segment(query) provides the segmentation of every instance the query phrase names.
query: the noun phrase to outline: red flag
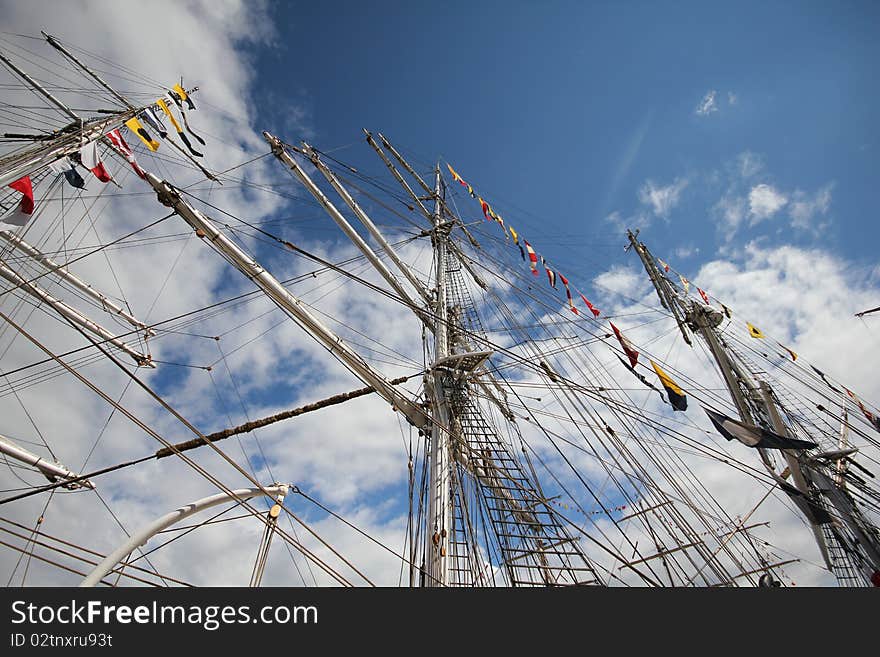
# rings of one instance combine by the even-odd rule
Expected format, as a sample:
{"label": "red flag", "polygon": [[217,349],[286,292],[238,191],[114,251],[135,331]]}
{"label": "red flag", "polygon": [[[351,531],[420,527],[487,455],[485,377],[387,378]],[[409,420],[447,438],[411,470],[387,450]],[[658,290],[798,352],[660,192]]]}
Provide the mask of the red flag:
{"label": "red flag", "polygon": [[663,267],[666,272],[669,272],[669,268],[670,269],[668,264],[658,258],[658,261]]}
{"label": "red flag", "polygon": [[590,311],[593,313],[594,317],[598,317],[600,314],[600,310],[594,307],[585,296],[581,292],[580,296]]}
{"label": "red flag", "polygon": [[535,252],[529,243],[524,239],[524,243],[529,256],[529,264],[533,275],[537,276],[539,275],[537,267],[537,256]]}
{"label": "red flag", "polygon": [[555,289],[556,287],[556,274],[548,266],[547,268],[546,262],[541,255],[541,263],[547,273],[550,285]]}
{"label": "red flag", "polygon": [[114,147],[120,154],[124,156],[131,165],[136,174],[142,179],[146,179],[146,174],[137,163],[133,151],[125,141],[118,129],[115,129],[107,133],[107,137],[111,142]]}
{"label": "red flag", "polygon": [[579,312],[576,308],[573,303],[571,292],[569,287],[568,280],[559,272],[559,278],[563,284],[565,288],[568,302],[571,310],[574,314],[579,315]]}
{"label": "red flag", "polygon": [[80,157],[83,165],[93,173],[101,182],[105,183],[109,182],[112,178],[102,162],[98,153],[97,142],[92,141],[81,148],[80,153]]}
{"label": "red flag", "polygon": [[35,207],[34,195],[31,180],[29,176],[25,176],[9,184],[9,187],[22,193],[22,197],[16,208],[7,216],[0,218],[0,223],[4,223],[16,226],[23,226],[28,222],[32,215]]}
{"label": "red flag", "polygon": [[487,221],[492,221],[490,214],[490,209],[487,203],[481,198],[478,199],[481,205],[484,216]]}
{"label": "red flag", "polygon": [[610,324],[613,330],[629,360],[633,368],[635,368],[637,364],[639,353],[631,344],[628,339],[625,338],[617,327],[612,322]]}
{"label": "red flag", "polygon": [[711,305],[708,297],[706,293],[702,289],[698,287],[697,289],[700,295],[704,301],[707,305]]}

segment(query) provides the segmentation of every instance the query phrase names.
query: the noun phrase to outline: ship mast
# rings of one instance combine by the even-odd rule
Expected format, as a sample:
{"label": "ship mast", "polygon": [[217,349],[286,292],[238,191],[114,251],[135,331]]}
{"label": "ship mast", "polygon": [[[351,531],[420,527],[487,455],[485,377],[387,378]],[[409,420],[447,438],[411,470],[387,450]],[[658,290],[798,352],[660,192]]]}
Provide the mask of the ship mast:
{"label": "ship mast", "polygon": [[434,343],[435,365],[428,377],[435,420],[431,434],[429,464],[429,479],[428,530],[426,534],[426,568],[428,575],[427,585],[445,586],[448,582],[448,545],[451,522],[449,429],[452,425],[450,408],[444,391],[447,375],[435,366],[449,355],[448,342],[448,306],[446,286],[447,242],[452,223],[443,221],[442,214],[440,165],[435,170],[434,205],[432,216],[432,240],[434,248],[436,293]]}
{"label": "ship mast", "polygon": [[[476,585],[487,582],[487,552],[478,544],[473,524],[474,505],[484,508],[499,546],[499,564],[511,586],[558,586],[602,583],[591,563],[548,502],[531,470],[527,470],[481,409],[471,388],[493,380],[483,365],[494,352],[484,350],[487,346],[475,307],[462,274],[467,270],[478,286],[486,288],[450,235],[454,228],[466,229],[448,208],[439,163],[434,169],[433,190],[381,133],[381,148],[367,131],[367,140],[429,222],[434,261],[433,322],[426,326],[434,335],[434,354],[425,379],[426,396],[432,421],[428,451],[428,508],[425,537],[424,586]],[[384,147],[426,194],[418,197],[383,151]],[[424,204],[433,200],[432,211]]]}
{"label": "ship mast", "polygon": [[[653,257],[645,245],[637,240],[637,233],[627,230],[630,245],[639,256],[654,285],[663,305],[672,312],[686,341],[691,344],[687,337],[689,331],[696,333],[703,339],[718,366],[735,407],[742,421],[753,426],[761,426],[786,437],[787,432],[773,401],[771,389],[767,383],[756,384],[748,372],[732,358],[716,332],[723,318],[721,313],[707,305],[699,305],[688,299],[682,299],[673,288],[666,277],[660,274]],[[803,475],[795,453],[790,450],[784,450],[789,471],[798,490],[805,495],[809,495],[808,485]],[[780,480],[766,449],[759,449],[760,456],[766,468],[775,479]],[[830,566],[826,545],[816,526],[811,522],[820,549],[826,562]]]}
{"label": "ship mast", "polygon": [[[298,149],[267,133],[263,133],[275,156],[290,169],[321,206],[394,291],[398,299],[410,308],[433,338],[429,364],[424,376],[425,418],[413,423],[426,438],[424,487],[419,499],[420,531],[410,535],[410,585],[418,583],[424,586],[458,586],[485,583],[495,575],[488,573],[490,553],[478,542],[485,539],[474,526],[474,506],[483,509],[497,541],[499,563],[510,585],[556,585],[601,583],[588,559],[551,507],[534,478],[526,471],[480,407],[470,387],[485,385],[481,378],[491,379],[483,364],[492,355],[480,330],[476,310],[461,273],[466,270],[482,288],[486,286],[468,265],[451,236],[453,228],[464,228],[445,203],[445,189],[439,166],[434,167],[433,189],[381,134],[379,145],[366,130],[367,141],[414,203],[411,209],[420,212],[431,224],[420,236],[431,237],[434,262],[432,288],[425,284],[399,256],[363,208],[323,161],[318,150],[305,143]],[[319,188],[289,150],[304,156],[317,168],[416,293],[411,293]],[[417,195],[385,151],[415,180],[424,195]]]}
{"label": "ship mast", "polygon": [[[880,569],[880,554],[876,530],[847,498],[841,473],[841,460],[837,463],[833,481],[820,470],[820,455],[811,457],[790,449],[781,450],[787,467],[777,474],[767,450],[758,448],[760,457],[771,476],[806,516],[827,567],[842,582],[852,579],[849,573],[855,570],[850,546],[841,541],[833,524],[842,524],[832,520],[827,510],[830,506],[838,510],[841,522],[850,528],[875,571]],[[689,333],[697,334],[702,338],[717,364],[742,422],[771,431],[784,437],[791,437],[772,389],[767,380],[760,381],[731,355],[716,329],[724,318],[718,310],[680,296],[666,277],[661,273],[647,247],[636,238],[638,234],[628,230],[629,245],[639,256],[655,288],[663,306],[672,313],[686,342],[690,345]],[[793,486],[786,482],[790,477]]]}

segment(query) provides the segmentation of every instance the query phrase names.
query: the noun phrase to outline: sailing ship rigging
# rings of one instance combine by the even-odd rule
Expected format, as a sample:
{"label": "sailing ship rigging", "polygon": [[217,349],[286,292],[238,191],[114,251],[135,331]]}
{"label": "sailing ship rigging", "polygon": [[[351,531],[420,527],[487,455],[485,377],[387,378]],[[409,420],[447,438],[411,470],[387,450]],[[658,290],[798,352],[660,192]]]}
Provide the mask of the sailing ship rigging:
{"label": "sailing ship rigging", "polygon": [[[177,541],[234,520],[250,544],[249,584],[296,581],[337,585],[396,583],[412,586],[786,586],[803,557],[788,553],[760,519],[772,503],[802,532],[838,585],[880,585],[880,490],[873,481],[880,445],[877,411],[845,387],[678,274],[629,231],[627,250],[639,257],[661,305],[643,308],[647,321],[608,311],[557,266],[536,235],[527,239],[447,163],[424,163],[382,135],[365,131],[366,150],[379,174],[303,142],[299,146],[263,131],[263,152],[215,171],[205,164],[211,142],[193,130],[201,112],[182,82],[149,94],[122,94],[87,63],[88,54],[44,33],[46,44],[91,86],[79,87],[79,104],[92,103],[91,117],[77,111],[2,52],[0,58],[21,89],[39,96],[54,113],[6,109],[0,175],[3,187],[0,254],[2,345],[0,448],[6,469],[0,511],[10,583],[48,583],[189,585],[174,567]],[[322,499],[302,466],[320,446],[287,426],[350,405],[399,420],[405,469],[385,481],[395,482],[395,528],[376,537]],[[306,373],[270,404],[285,409],[253,419],[260,371],[294,366],[259,351],[262,338],[290,327],[317,344],[336,381],[349,381],[349,389],[322,398]],[[97,439],[86,449],[67,452],[62,429],[32,400],[55,387],[88,392]],[[249,200],[260,194],[297,205],[306,226],[334,224],[351,246],[329,253],[283,216],[254,219],[218,201],[230,187]],[[113,506],[125,509],[124,523],[101,494],[103,483],[114,477],[180,494],[178,510],[143,518],[125,503],[126,485],[115,483]],[[116,545],[79,544],[90,537],[54,534],[58,506],[86,524],[100,512],[123,530]],[[199,250],[199,262],[217,265],[223,294],[188,295],[205,303],[154,316],[160,299],[217,282],[180,263],[185,252]],[[186,390],[187,385],[234,397],[248,419],[209,433],[219,407]],[[116,272],[127,260],[111,254],[148,250],[142,265],[175,241],[183,245],[165,271]],[[366,415],[335,440],[339,470],[359,455],[359,433],[373,421]],[[102,284],[122,279],[149,287],[154,303],[131,303],[129,290],[106,291]],[[696,370],[661,355],[672,330],[680,337]],[[290,443],[268,455],[256,432],[266,429]],[[235,337],[253,360],[234,367],[225,345]],[[125,202],[150,205],[149,218],[120,219]],[[192,570],[207,584],[226,575],[217,564]],[[275,166],[268,184],[241,172]],[[369,573],[358,561],[366,553],[383,564]],[[351,551],[334,546],[326,535],[345,536]],[[266,317],[275,322],[262,333],[249,335]],[[101,439],[109,427],[122,448]],[[288,478],[290,468],[313,486]],[[206,344],[220,355],[208,364]],[[206,520],[202,510],[224,507]],[[72,404],[60,393],[52,404]]]}

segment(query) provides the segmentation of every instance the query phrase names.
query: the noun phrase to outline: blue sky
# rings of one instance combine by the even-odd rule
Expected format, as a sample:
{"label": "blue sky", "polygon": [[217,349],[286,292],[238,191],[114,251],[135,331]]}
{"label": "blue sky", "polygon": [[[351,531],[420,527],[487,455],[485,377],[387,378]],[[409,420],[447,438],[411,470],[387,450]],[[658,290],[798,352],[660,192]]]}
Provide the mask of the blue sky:
{"label": "blue sky", "polygon": [[[291,101],[306,111],[316,144],[326,150],[358,140],[361,127],[378,130],[428,160],[446,158],[507,217],[527,216],[556,236],[569,236],[580,251],[602,247],[601,262],[623,257],[615,245],[622,239],[603,218],[616,210],[624,220],[645,209],[638,192],[649,179],[659,188],[687,178],[677,204],[643,236],[656,252],[671,257],[674,247],[695,246],[708,256],[724,241],[716,232],[711,210],[726,190],[726,179],[710,179],[747,150],[762,159],[764,171],[751,184],[768,184],[788,198],[798,189],[810,198],[830,184],[829,226],[818,234],[777,232],[785,222],[767,222],[743,235],[830,249],[866,265],[874,264],[878,229],[872,215],[878,144],[873,117],[878,87],[872,72],[880,54],[876,37],[880,12],[870,3],[676,3],[488,2],[335,4],[290,2],[273,7],[279,36],[274,47],[254,49],[258,85],[274,102],[260,105],[259,121],[285,134],[284,104]],[[717,111],[698,116],[696,107],[714,89]],[[576,267],[574,252],[554,259]]]}

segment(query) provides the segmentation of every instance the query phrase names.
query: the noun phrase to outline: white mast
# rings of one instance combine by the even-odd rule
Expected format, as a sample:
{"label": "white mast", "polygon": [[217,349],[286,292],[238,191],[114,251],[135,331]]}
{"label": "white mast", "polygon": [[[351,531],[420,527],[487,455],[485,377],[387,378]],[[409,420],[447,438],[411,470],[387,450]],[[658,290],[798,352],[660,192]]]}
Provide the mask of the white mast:
{"label": "white mast", "polygon": [[106,311],[120,316],[135,328],[145,331],[147,335],[151,336],[155,335],[155,331],[145,324],[131,315],[117,304],[70,272],[65,268],[19,237],[15,235],[10,231],[0,230],[0,238],[6,241],[15,248],[49,268],[51,272],[63,279],[102,305]]}
{"label": "white mast", "polygon": [[139,366],[155,367],[149,354],[142,354],[128,345],[102,326],[83,315],[73,308],[51,295],[40,287],[27,281],[11,269],[0,263],[0,276],[27,293],[45,303],[75,324],[98,336],[131,356]]}
{"label": "white mast", "polygon": [[422,203],[422,199],[418,197],[387,156],[374,140],[370,132],[364,129],[364,133],[366,134],[368,143],[382,159],[386,166],[398,182],[407,192],[414,201],[418,208],[427,219],[432,220],[432,215]]}
{"label": "white mast", "polygon": [[[845,453],[849,450],[848,437],[848,416],[845,401],[842,405],[842,416],[839,440],[838,441],[838,447],[841,453]],[[836,460],[835,467],[835,471],[833,479],[836,485],[843,490],[846,490],[845,478],[847,467],[846,459],[842,457]]]}
{"label": "white mast", "polygon": [[403,262],[396,251],[362,208],[342,185],[329,169],[319,158],[316,152],[309,145],[303,142],[305,152],[313,163],[319,170],[351,209],[373,237],[386,252],[391,259],[426,302],[431,302],[431,295],[420,280],[413,274],[411,268]]}
{"label": "white mast", "polygon": [[4,55],[0,52],[0,60],[4,63],[28,84],[34,88],[39,93],[52,103],[56,108],[73,120],[82,123],[82,119],[77,115],[67,106],[56,98],[28,75],[20,69]]}
{"label": "white mast", "polygon": [[[74,135],[74,142],[75,148],[68,148],[61,152],[55,150],[52,146],[39,148],[34,151],[17,154],[8,162],[4,162],[6,171],[0,172],[0,188],[26,175],[32,175],[39,169],[76,150],[80,147],[80,141]],[[86,133],[83,120],[68,107],[49,92],[11,61],[1,52],[0,60],[25,82],[46,99],[67,117],[73,120],[78,132],[84,137]],[[89,140],[100,137],[89,134]]]}
{"label": "white mast", "polygon": [[[419,311],[421,307],[372,249],[354,229],[345,218],[295,160],[284,149],[280,140],[267,132],[263,132],[264,136],[277,158],[289,167],[334,221],[404,301],[425,322],[428,318]],[[352,198],[320,161],[307,144],[306,153],[346,202],[353,207],[360,220],[373,224]]]}
{"label": "white mast", "polygon": [[300,326],[333,354],[351,371],[363,381],[371,386],[412,424],[422,430],[429,420],[421,408],[392,385],[384,376],[377,372],[356,352],[312,314],[299,299],[288,291],[277,279],[215,227],[213,221],[182,199],[178,191],[168,183],[161,180],[152,173],[147,173],[147,180],[157,192],[160,202],[172,208],[196,230],[197,235],[207,240],[231,262],[236,268],[250,279],[281,308],[287,312]]}
{"label": "white mast", "polygon": [[[426,560],[425,569],[428,576],[425,582],[426,586],[446,586],[449,582],[448,546],[452,524],[452,507],[450,483],[450,444],[451,415],[444,389],[444,381],[447,376],[442,369],[433,367],[426,378],[426,387],[430,388],[434,415],[429,458],[428,509],[426,539]],[[447,239],[451,224],[442,223],[441,182],[439,164],[435,171],[433,226],[433,236],[436,272],[436,295],[434,341],[434,365],[442,361],[449,355],[448,340],[448,309],[446,289],[446,261]]]}
{"label": "white mast", "polygon": [[[68,469],[58,462],[50,462],[22,447],[16,444],[6,436],[0,435],[0,454],[30,465],[38,470],[51,481],[76,479],[80,476]],[[85,488],[94,489],[95,487],[87,478],[77,482],[65,484],[65,487],[70,489]]]}
{"label": "white mast", "polygon": [[126,121],[136,114],[132,111],[126,111],[112,117],[89,122],[75,132],[63,132],[47,144],[38,146],[4,159],[0,165],[0,188],[27,175],[34,175],[43,168],[61,159],[77,152],[85,145],[102,138],[107,131],[122,127]]}
{"label": "white mast", "polygon": [[42,31],[41,32],[49,44],[59,51],[78,66],[109,92],[118,100],[132,110],[136,109],[130,102],[115,90],[100,77],[90,69],[65,48],[53,37]]}
{"label": "white mast", "polygon": [[407,291],[289,153],[284,150],[282,141],[264,131],[264,136],[271,146],[275,155],[289,167],[342,230],[434,334],[434,363],[426,378],[426,391],[431,402],[433,421],[429,459],[425,576],[424,585],[429,586],[446,586],[449,582],[449,545],[452,527],[452,506],[450,473],[451,459],[450,439],[451,413],[444,388],[448,376],[438,365],[449,358],[448,320],[446,281],[447,238],[453,222],[442,222],[443,205],[439,164],[435,172],[434,211],[428,212],[368,133],[368,140],[432,222],[432,233],[435,252],[435,288],[433,296],[399,257],[366,213],[342,185],[309,145],[304,143],[302,151],[332,186],[424,299],[432,304],[433,316],[423,312]]}
{"label": "white mast", "polygon": [[[774,431],[778,434],[785,437],[791,437],[789,432],[782,419],[774,402],[770,386],[764,380],[760,384],[762,396],[765,402],[765,407]],[[799,461],[797,453],[792,449],[781,450],[788,466],[788,470],[797,489],[806,496],[809,496],[809,487]],[[822,556],[829,570],[833,572],[832,564],[826,541],[819,526],[814,522],[809,522],[810,526]]]}

